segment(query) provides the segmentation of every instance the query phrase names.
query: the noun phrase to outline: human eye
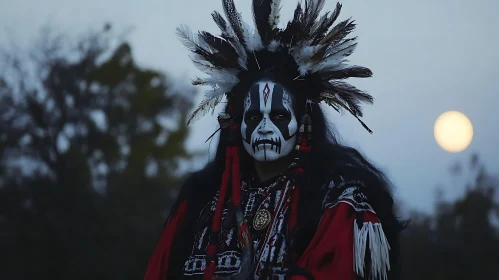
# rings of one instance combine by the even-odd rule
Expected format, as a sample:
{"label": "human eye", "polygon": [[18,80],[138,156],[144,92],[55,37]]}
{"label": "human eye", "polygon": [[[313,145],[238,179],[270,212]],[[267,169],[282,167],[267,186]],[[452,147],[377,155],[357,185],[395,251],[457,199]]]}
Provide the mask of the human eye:
{"label": "human eye", "polygon": [[272,114],[272,118],[276,120],[285,120],[290,119],[290,114],[287,112],[275,112]]}
{"label": "human eye", "polygon": [[259,120],[262,118],[261,113],[256,111],[248,111],[245,115],[245,119],[250,121],[254,121]]}

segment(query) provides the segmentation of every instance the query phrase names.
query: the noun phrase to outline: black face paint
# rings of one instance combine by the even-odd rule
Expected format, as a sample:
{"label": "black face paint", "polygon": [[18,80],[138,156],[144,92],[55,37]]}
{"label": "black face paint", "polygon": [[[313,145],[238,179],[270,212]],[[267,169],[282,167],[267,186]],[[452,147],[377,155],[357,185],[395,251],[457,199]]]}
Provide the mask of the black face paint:
{"label": "black face paint", "polygon": [[289,125],[292,118],[291,113],[289,109],[285,107],[284,103],[287,102],[289,103],[289,106],[291,106],[291,101],[289,95],[285,96],[284,89],[280,84],[275,84],[272,96],[271,110],[270,117],[272,121],[278,128],[281,132],[284,140],[288,140],[296,134],[296,132],[291,134],[289,130]]}
{"label": "black face paint", "polygon": [[249,153],[257,160],[262,161],[272,161],[288,154],[293,150],[295,143],[295,136],[298,128],[297,122],[292,109],[292,101],[290,95],[282,85],[267,81],[261,81],[256,83],[251,87],[245,100],[243,119],[241,126],[241,133],[245,149]]}
{"label": "black face paint", "polygon": [[[272,97],[270,101],[266,95],[266,89],[270,90],[267,83],[265,85],[261,95],[260,91],[260,87],[258,83],[252,86],[249,93],[249,98],[245,101],[249,106],[245,113],[244,120],[247,125],[246,133],[242,139],[251,145],[251,136],[262,120],[266,122],[261,109],[262,105],[265,109],[270,102],[270,112],[269,117],[276,127],[280,130],[283,137],[286,141],[293,137],[296,133],[296,131],[291,134],[289,130],[289,125],[292,118],[292,114],[290,110],[284,106],[284,101],[289,102],[290,106],[290,98],[285,96],[284,88],[280,84],[275,84],[272,92],[267,95]],[[260,103],[263,101],[264,105]]]}
{"label": "black face paint", "polygon": [[248,96],[246,100],[246,106],[250,105],[245,109],[244,120],[247,126],[245,134],[243,136],[243,140],[250,144],[251,144],[251,136],[253,132],[257,127],[260,123],[263,117],[263,115],[260,109],[260,100],[259,83],[255,83],[251,88]]}

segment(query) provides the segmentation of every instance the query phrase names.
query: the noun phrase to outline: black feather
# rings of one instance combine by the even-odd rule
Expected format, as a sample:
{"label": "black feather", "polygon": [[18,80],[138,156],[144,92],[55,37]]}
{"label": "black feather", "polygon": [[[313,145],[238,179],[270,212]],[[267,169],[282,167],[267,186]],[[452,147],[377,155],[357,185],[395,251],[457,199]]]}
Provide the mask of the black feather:
{"label": "black feather", "polygon": [[271,13],[271,9],[273,0],[253,0],[252,5],[254,22],[256,27],[261,37],[264,47],[268,45],[270,41],[276,35],[270,24],[269,19]]}
{"label": "black feather", "polygon": [[[215,22],[220,29],[221,31],[221,37],[231,44],[234,49],[239,48],[239,50],[242,46],[241,43],[245,40],[241,41],[241,40],[233,29],[227,22],[223,17],[221,14],[216,11],[212,12],[212,16]],[[242,34],[242,30],[240,30],[241,35],[239,36],[244,37]],[[239,18],[239,15],[236,16]],[[236,35],[236,37],[233,36]]]}
{"label": "black feather", "polygon": [[360,101],[368,103],[373,103],[373,97],[369,94],[365,92],[360,90],[353,86],[347,83],[339,81],[330,81],[329,83],[325,85],[325,90],[346,94],[350,95],[356,98]]}
{"label": "black feather", "polygon": [[214,11],[212,14],[212,17],[214,21],[217,25],[221,31],[223,36],[225,36],[226,33],[227,35],[227,23],[223,17],[218,11]]}
{"label": "black feather", "polygon": [[338,17],[341,11],[342,5],[339,3],[337,3],[336,7],[333,13],[329,16],[329,12],[324,15],[319,22],[313,33],[311,37],[312,39],[312,45],[317,45],[326,35],[326,34]]}
{"label": "black feather", "polygon": [[353,66],[341,70],[329,71],[321,72],[320,74],[322,79],[326,81],[328,81],[334,79],[345,79],[354,77],[359,78],[363,78],[372,77],[372,71],[369,69],[364,67],[358,66]]}
{"label": "black feather", "polygon": [[372,134],[374,132],[359,118],[362,117],[358,115],[347,106],[341,103],[337,104],[339,105],[346,110],[357,119],[362,126],[370,133]]}
{"label": "black feather", "polygon": [[201,71],[205,71],[206,68],[216,69],[220,69],[220,66],[214,65],[205,61],[204,59],[201,61],[198,59],[191,57],[190,58],[195,67]]}
{"label": "black feather", "polygon": [[294,14],[293,20],[288,23],[286,28],[279,34],[279,38],[282,44],[286,46],[291,47],[295,45],[296,43],[301,41],[305,38],[305,34],[302,27],[302,8],[300,3],[298,3],[296,8]]}
{"label": "black feather", "polygon": [[305,3],[305,11],[303,15],[303,25],[304,33],[310,36],[313,28],[322,9],[324,5],[325,1],[326,0],[307,0]]}
{"label": "black feather", "polygon": [[218,55],[214,54],[210,48],[209,50],[209,46],[204,47],[201,43],[205,43],[197,40],[192,34],[189,28],[185,26],[181,26],[177,28],[177,34],[182,43],[192,52],[198,55],[199,59],[207,61],[215,65],[222,66],[227,65],[222,62]]}
{"label": "black feather", "polygon": [[362,109],[359,101],[354,97],[346,93],[339,94],[339,95],[343,101],[347,104],[351,111],[355,113],[355,115],[362,117],[363,116],[362,111]]}
{"label": "black feather", "polygon": [[238,66],[237,61],[238,57],[237,53],[229,42],[222,38],[217,37],[208,32],[203,31],[198,34],[199,38],[214,50],[213,56],[218,55],[223,55],[224,59],[225,59],[225,63],[230,65],[230,68],[237,68]]}
{"label": "black feather", "polygon": [[329,45],[333,45],[337,43],[343,39],[350,33],[354,30],[356,25],[355,24],[351,19],[348,19],[341,22],[335,26],[332,30],[328,32],[324,38],[318,43],[320,44]]}
{"label": "black feather", "polygon": [[[255,69],[273,71],[284,79],[296,80],[297,76],[309,87],[314,85],[309,94],[310,98],[314,96],[319,98],[338,111],[349,111],[369,132],[373,132],[359,119],[362,115],[362,103],[372,103],[374,97],[341,80],[353,77],[361,78],[373,76],[371,70],[360,66],[352,66],[336,71],[336,58],[341,59],[351,54],[356,47],[355,38],[346,38],[355,28],[354,20],[348,19],[334,25],[338,18],[342,8],[341,4],[337,3],[335,9],[332,13],[328,12],[320,16],[326,0],[305,0],[304,5],[298,3],[294,12],[293,19],[287,23],[286,28],[279,30],[276,26],[272,9],[278,7],[276,0],[252,0],[253,16],[256,28],[265,47],[273,41],[278,41],[280,45],[277,50],[271,52],[265,49],[254,52],[255,60],[249,57],[245,48],[245,36],[241,18],[236,8],[233,0],[222,0],[225,17],[216,11],[212,13],[213,19],[221,31],[221,35],[217,36],[205,31],[199,32],[196,39],[185,30],[182,34],[181,38],[183,42],[195,55],[193,60],[195,65],[204,70],[237,68],[248,80],[258,76],[251,72]],[[319,46],[312,57],[306,61],[309,72],[308,76],[300,76],[299,67],[294,59],[303,59],[310,49],[301,49],[308,46]],[[216,99],[203,102],[194,115],[201,115],[218,104],[220,96]],[[197,85],[210,85],[205,81],[199,79],[192,82]],[[239,66],[241,59],[246,59],[247,64]],[[312,68],[320,64],[320,68]]]}
{"label": "black feather", "polygon": [[350,51],[344,53],[342,56],[346,57],[352,54],[357,44],[356,43],[347,45],[347,43],[349,43],[356,40],[357,38],[355,37],[353,38],[346,39],[337,44],[331,45],[322,45],[311,58],[311,61],[315,63],[319,63],[323,60],[331,56],[336,55],[339,53],[348,49],[350,49]]}
{"label": "black feather", "polygon": [[242,22],[239,14],[236,8],[233,0],[222,0],[223,8],[226,16],[236,36],[240,43],[244,45],[245,39],[244,40],[244,35],[242,27]]}

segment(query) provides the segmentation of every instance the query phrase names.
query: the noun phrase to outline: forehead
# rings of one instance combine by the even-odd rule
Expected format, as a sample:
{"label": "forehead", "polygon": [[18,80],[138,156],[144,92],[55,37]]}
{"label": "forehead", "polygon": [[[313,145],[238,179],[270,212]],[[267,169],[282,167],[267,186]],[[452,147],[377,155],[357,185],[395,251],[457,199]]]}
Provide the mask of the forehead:
{"label": "forehead", "polygon": [[291,97],[289,93],[286,88],[282,85],[278,83],[272,81],[262,80],[263,81],[258,81],[253,84],[250,89],[245,100],[245,111],[252,109],[258,109],[262,111],[274,110],[282,108],[291,109],[292,103]]}

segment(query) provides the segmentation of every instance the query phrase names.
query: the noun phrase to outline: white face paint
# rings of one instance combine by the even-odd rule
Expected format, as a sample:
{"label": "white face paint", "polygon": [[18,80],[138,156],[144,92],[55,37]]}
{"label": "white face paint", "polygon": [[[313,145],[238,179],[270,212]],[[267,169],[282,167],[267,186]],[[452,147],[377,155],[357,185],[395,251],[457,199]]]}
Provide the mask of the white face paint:
{"label": "white face paint", "polygon": [[243,119],[241,126],[241,133],[245,150],[254,158],[258,161],[265,162],[270,162],[286,156],[291,153],[294,148],[296,140],[296,133],[298,129],[298,125],[292,105],[292,100],[290,95],[282,85],[269,81],[259,81],[252,86],[245,100]]}

